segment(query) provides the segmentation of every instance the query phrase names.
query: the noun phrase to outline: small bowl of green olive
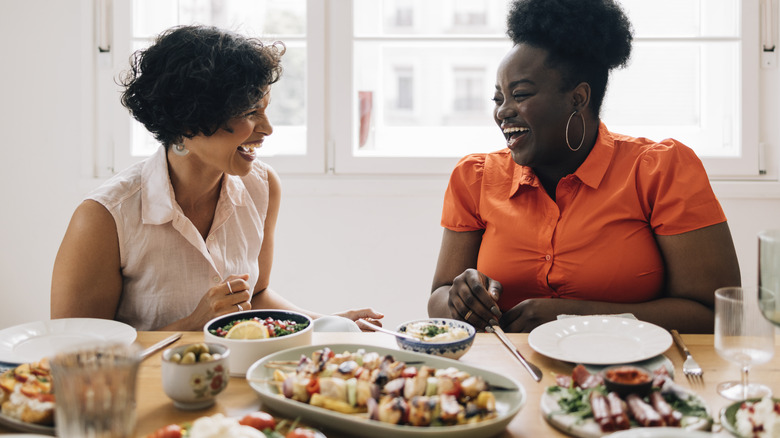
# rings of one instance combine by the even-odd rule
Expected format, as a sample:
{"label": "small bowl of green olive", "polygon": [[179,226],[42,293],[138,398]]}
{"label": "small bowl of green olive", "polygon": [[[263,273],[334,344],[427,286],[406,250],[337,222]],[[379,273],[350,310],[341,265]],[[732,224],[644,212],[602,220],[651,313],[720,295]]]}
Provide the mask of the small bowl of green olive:
{"label": "small bowl of green olive", "polygon": [[165,350],[162,355],[162,381],[164,392],[172,399],[175,406],[181,409],[190,410],[201,409],[214,405],[216,395],[223,391],[227,385],[229,380],[228,358],[230,353],[229,349],[223,345],[212,343],[194,343],[175,347]]}

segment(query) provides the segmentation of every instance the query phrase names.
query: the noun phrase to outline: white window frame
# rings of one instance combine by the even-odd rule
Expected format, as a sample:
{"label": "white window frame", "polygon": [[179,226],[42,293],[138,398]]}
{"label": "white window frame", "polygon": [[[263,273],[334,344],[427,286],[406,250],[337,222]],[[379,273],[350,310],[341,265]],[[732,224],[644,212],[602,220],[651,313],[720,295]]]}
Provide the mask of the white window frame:
{"label": "white window frame", "polygon": [[[262,158],[281,173],[314,175],[331,174],[439,175],[450,173],[459,157],[395,157],[355,156],[353,150],[357,140],[357,96],[353,89],[353,42],[362,38],[353,36],[352,0],[307,0],[307,91],[307,153],[302,156],[275,156]],[[765,159],[777,154],[780,147],[773,145],[768,151],[760,139],[760,128],[769,122],[769,115],[761,115],[759,94],[764,88],[773,89],[777,86],[777,75],[761,75],[759,29],[761,12],[758,0],[743,0],[741,7],[741,106],[741,158],[702,158],[712,180],[777,180],[778,168],[776,161]],[[127,69],[127,58],[116,54],[129,53],[129,48],[120,45],[130,41],[131,0],[113,0],[113,46],[110,53],[100,53],[97,58],[96,91],[98,109],[96,116],[95,174],[99,177],[106,177],[138,161],[130,152],[127,112],[119,103],[119,88],[114,84],[118,74]],[[457,41],[465,45],[483,41],[502,41],[500,37],[466,36],[432,38],[432,41]],[[638,41],[675,41],[671,39],[638,39]],[[699,41],[719,41],[703,38]],[[771,125],[763,130],[775,129]],[[775,27],[778,18],[773,16]],[[762,76],[772,76],[768,81]],[[770,138],[777,138],[773,131]],[[496,150],[503,145],[496,143]]]}

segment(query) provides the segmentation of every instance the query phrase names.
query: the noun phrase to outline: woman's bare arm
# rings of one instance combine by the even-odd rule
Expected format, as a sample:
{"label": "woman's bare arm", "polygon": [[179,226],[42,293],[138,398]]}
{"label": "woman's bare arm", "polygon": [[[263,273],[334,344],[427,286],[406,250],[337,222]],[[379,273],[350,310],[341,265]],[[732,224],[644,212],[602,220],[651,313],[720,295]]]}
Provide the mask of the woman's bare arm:
{"label": "woman's bare arm", "polygon": [[52,277],[51,296],[51,318],[84,317],[114,319],[122,289],[122,280],[120,268],[120,256],[116,225],[112,216],[104,206],[92,200],[86,200],[76,208],[55,259]]}

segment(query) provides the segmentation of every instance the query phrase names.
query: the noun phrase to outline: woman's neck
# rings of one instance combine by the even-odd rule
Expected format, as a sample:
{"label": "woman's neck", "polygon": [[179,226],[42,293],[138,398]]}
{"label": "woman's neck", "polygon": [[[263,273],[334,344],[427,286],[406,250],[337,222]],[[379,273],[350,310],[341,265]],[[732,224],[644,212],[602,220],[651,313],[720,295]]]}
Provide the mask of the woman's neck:
{"label": "woman's neck", "polygon": [[174,193],[175,200],[185,214],[196,227],[204,238],[208,235],[214,216],[222,185],[223,173],[199,166],[197,161],[187,157],[175,157],[169,150],[168,157],[168,166],[170,178]]}

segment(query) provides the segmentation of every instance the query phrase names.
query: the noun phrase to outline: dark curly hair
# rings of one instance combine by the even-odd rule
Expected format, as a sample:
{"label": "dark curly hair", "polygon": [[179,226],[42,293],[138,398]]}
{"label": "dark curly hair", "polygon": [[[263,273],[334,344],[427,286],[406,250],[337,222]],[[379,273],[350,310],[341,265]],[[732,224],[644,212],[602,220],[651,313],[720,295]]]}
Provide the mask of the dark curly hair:
{"label": "dark curly hair", "polygon": [[261,41],[209,26],[181,26],[169,29],[159,35],[149,48],[135,52],[130,59],[130,68],[119,81],[125,88],[121,98],[122,103],[138,121],[142,123],[166,148],[199,134],[212,135],[232,118],[246,112],[262,98],[265,88],[279,80],[281,73],[280,59],[284,51],[283,45],[264,45]]}
{"label": "dark curly hair", "polygon": [[630,57],[633,37],[632,25],[619,5],[614,0],[516,0],[511,6],[507,19],[508,29],[507,34],[515,44],[523,43],[546,50],[548,54],[547,64],[561,73],[565,89],[570,89],[582,82],[587,82],[592,89],[591,107],[598,115],[605,93],[610,70],[617,67],[625,67]]}

